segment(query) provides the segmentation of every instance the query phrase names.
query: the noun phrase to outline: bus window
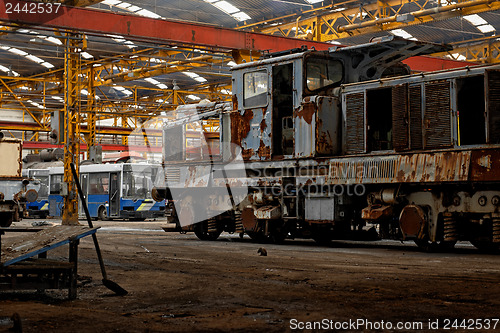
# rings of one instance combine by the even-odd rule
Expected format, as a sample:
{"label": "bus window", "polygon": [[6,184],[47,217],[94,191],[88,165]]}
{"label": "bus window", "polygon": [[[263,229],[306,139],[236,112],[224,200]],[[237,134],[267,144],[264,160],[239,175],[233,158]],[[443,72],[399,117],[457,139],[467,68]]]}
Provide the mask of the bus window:
{"label": "bus window", "polygon": [[91,173],[89,176],[89,194],[108,194],[109,192],[109,173]]}
{"label": "bus window", "polygon": [[50,194],[60,194],[62,188],[63,180],[63,175],[61,174],[55,174],[50,176],[51,177],[50,184]]}
{"label": "bus window", "polygon": [[151,198],[151,192],[153,185],[153,176],[151,167],[143,170],[137,171],[139,170],[124,171],[123,190],[123,197],[135,199],[140,198]]}

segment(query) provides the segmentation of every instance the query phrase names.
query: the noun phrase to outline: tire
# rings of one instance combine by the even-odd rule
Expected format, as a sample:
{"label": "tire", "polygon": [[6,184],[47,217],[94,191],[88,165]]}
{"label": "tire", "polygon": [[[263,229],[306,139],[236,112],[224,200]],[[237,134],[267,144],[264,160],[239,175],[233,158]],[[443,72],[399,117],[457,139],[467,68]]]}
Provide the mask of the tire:
{"label": "tire", "polygon": [[98,219],[102,221],[106,221],[109,220],[106,208],[107,207],[101,206],[98,211]]}

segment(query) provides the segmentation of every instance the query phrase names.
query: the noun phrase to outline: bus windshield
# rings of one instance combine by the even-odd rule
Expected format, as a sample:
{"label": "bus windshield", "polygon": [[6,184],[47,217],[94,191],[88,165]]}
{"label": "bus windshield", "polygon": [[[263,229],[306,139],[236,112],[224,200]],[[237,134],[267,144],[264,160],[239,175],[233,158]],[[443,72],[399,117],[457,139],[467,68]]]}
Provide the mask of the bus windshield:
{"label": "bus windshield", "polygon": [[152,168],[136,169],[131,170],[124,170],[123,175],[123,197],[126,198],[136,199],[139,198],[145,198],[149,199],[153,197],[151,197],[151,191],[153,187],[154,179],[155,175]]}

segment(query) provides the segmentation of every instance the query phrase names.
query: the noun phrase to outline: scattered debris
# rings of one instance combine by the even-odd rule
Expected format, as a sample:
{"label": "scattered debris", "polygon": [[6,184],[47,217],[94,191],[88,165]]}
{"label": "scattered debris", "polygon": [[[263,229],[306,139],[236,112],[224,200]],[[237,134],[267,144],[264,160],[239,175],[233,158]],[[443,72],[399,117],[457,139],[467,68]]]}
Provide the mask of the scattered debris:
{"label": "scattered debris", "polygon": [[40,226],[51,226],[54,224],[46,221],[35,221],[37,222],[32,222],[31,225],[35,227]]}

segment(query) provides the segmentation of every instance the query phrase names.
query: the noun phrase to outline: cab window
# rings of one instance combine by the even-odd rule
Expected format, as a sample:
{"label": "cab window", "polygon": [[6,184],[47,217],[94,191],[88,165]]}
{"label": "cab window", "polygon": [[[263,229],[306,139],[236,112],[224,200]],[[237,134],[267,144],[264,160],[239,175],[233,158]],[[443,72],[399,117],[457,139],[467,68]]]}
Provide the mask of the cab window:
{"label": "cab window", "polygon": [[325,59],[311,57],[307,59],[306,68],[306,79],[307,89],[310,91],[314,91],[319,90],[325,87],[340,83],[343,77],[343,67],[341,62],[337,60]]}
{"label": "cab window", "polygon": [[245,73],[243,77],[244,81],[244,107],[247,108],[263,106],[267,106],[268,86],[268,75],[266,70],[261,70],[259,71]]}

